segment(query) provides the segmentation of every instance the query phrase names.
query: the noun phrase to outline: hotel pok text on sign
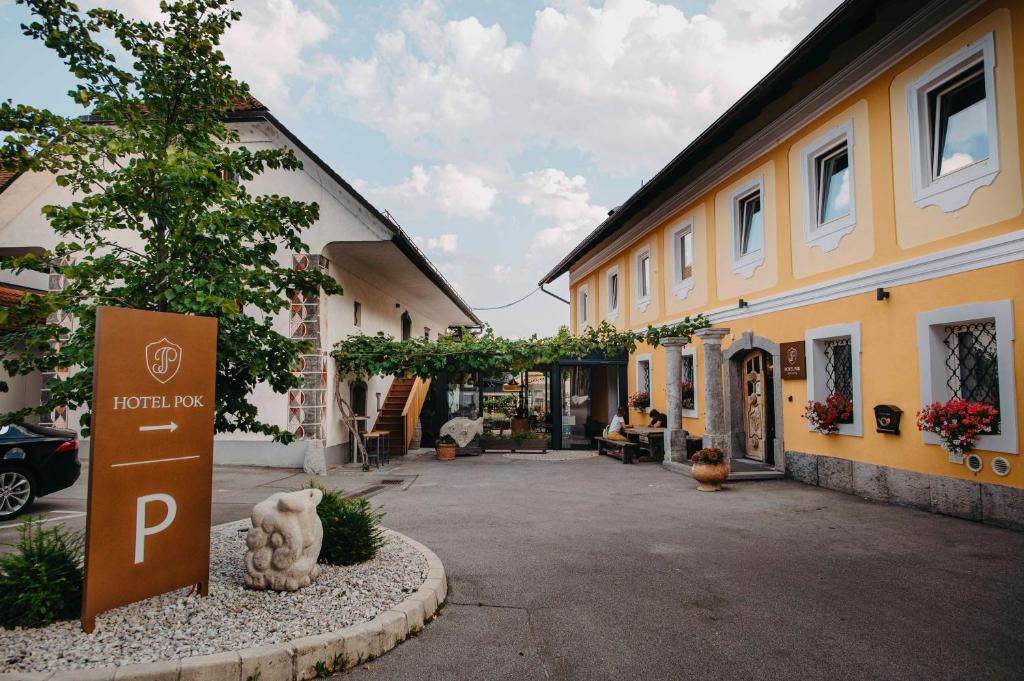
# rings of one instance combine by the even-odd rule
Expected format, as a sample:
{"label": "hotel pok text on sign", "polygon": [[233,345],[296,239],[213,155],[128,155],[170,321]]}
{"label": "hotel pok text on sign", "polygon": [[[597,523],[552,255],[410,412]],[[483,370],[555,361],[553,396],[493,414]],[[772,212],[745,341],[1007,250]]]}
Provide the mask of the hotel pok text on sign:
{"label": "hotel pok text on sign", "polygon": [[197,584],[203,596],[208,590],[209,568],[217,319],[103,306],[97,310],[92,411],[84,598],[82,614],[83,629],[92,631],[98,613],[168,591]]}

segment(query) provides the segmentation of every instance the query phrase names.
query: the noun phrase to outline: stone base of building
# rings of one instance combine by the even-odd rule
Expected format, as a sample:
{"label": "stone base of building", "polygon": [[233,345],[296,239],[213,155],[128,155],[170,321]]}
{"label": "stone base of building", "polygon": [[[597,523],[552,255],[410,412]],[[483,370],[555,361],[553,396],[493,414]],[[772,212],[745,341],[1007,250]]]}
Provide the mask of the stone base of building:
{"label": "stone base of building", "polygon": [[785,453],[785,473],[788,478],[869,499],[987,523],[1024,532],[1024,490],[1000,485],[927,474],[868,463],[792,451]]}

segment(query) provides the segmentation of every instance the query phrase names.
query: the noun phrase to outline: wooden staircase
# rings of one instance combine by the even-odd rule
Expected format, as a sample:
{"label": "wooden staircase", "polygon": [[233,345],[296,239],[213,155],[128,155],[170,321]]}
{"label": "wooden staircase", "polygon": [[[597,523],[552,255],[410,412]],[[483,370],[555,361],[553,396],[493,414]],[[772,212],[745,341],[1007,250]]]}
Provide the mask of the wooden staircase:
{"label": "wooden staircase", "polygon": [[374,426],[374,430],[385,430],[390,432],[389,443],[390,455],[405,455],[408,450],[407,444],[409,440],[405,431],[406,427],[405,409],[415,382],[415,378],[401,378],[395,377],[390,387]]}

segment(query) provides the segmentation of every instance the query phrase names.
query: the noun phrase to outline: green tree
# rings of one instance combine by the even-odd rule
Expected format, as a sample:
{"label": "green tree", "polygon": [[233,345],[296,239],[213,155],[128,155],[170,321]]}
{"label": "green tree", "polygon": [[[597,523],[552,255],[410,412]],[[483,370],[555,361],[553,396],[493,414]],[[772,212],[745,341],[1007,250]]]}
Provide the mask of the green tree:
{"label": "green tree", "polygon": [[[288,307],[291,294],[341,294],[340,286],[324,273],[291,269],[284,254],[308,251],[300,235],[318,219],[318,206],[275,195],[252,195],[240,184],[267,170],[299,170],[302,165],[289,149],[246,149],[225,122],[227,112],[250,99],[248,87],[235,79],[219,47],[224,31],[241,16],[227,0],[188,0],[161,2],[162,18],[153,22],[133,20],[114,10],[98,8],[83,12],[70,0],[17,0],[31,11],[35,20],[21,28],[27,36],[42,41],[62,59],[79,83],[68,95],[92,114],[81,119],[11,102],[0,103],[0,132],[6,132],[0,151],[0,166],[11,172],[40,171],[54,174],[58,184],[74,192],[71,203],[42,209],[61,242],[49,253],[6,260],[2,267],[63,273],[68,285],[60,293],[25,296],[18,306],[0,312],[0,324],[15,331],[0,335],[1,362],[11,376],[74,366],[67,381],[50,380],[46,404],[2,415],[3,422],[14,422],[34,412],[45,413],[60,405],[89,408],[96,305],[108,305],[218,317],[219,325],[216,392],[217,431],[256,431],[287,443],[292,435],[260,420],[247,396],[258,383],[265,382],[281,393],[300,381],[291,372],[303,347],[272,329],[274,316]],[[76,320],[70,333],[51,317],[59,310]],[[88,434],[88,413],[80,424]]]}

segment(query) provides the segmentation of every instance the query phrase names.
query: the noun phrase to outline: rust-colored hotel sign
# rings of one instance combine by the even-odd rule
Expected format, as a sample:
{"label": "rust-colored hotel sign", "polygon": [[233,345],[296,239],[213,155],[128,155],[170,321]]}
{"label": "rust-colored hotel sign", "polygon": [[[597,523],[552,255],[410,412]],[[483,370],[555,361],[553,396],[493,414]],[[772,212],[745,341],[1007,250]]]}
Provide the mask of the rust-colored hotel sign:
{"label": "rust-colored hotel sign", "polygon": [[97,309],[92,411],[84,598],[82,614],[83,629],[93,631],[97,613],[185,586],[198,585],[203,596],[208,591],[209,567],[217,321],[212,318],[109,307]]}
{"label": "rust-colored hotel sign", "polygon": [[806,380],[806,368],[805,345],[804,341],[780,343],[781,376],[783,380]]}

